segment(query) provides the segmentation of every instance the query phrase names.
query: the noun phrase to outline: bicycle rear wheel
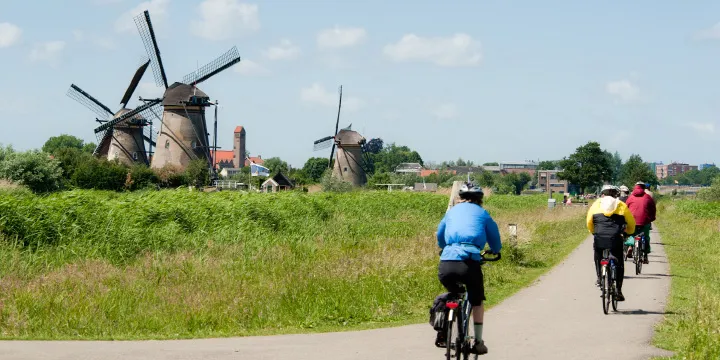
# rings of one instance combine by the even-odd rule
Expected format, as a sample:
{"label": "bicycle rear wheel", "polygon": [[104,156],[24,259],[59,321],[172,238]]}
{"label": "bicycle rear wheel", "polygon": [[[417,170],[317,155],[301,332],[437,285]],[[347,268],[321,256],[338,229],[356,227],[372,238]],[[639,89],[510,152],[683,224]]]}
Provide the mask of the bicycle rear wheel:
{"label": "bicycle rear wheel", "polygon": [[617,312],[617,306],[618,302],[617,297],[617,290],[615,282],[615,270],[611,270],[611,274],[612,276],[608,280],[610,284],[609,288],[611,289],[611,294],[610,292],[612,307],[614,312]]}
{"label": "bicycle rear wheel", "polygon": [[634,258],[636,275],[639,275],[641,271],[642,266],[642,262],[640,245],[640,241],[636,240],[634,248],[633,253]]}
{"label": "bicycle rear wheel", "polygon": [[[462,324],[461,308],[459,307],[453,310],[453,315],[449,317],[448,330],[446,344],[446,360],[458,360],[460,359],[463,340],[464,337],[461,330]],[[456,338],[452,338],[454,334]]]}
{"label": "bicycle rear wheel", "polygon": [[601,295],[604,314],[608,314],[608,306],[609,302],[605,300],[609,297],[609,295],[606,278],[607,279],[606,267],[604,265],[602,271],[604,272],[601,276],[601,291],[602,295]]}

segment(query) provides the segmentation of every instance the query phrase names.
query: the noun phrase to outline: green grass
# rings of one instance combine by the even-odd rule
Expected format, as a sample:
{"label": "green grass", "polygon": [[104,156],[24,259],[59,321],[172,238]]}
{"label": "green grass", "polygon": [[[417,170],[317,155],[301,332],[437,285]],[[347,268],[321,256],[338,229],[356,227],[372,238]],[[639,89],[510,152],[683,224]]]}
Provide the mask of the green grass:
{"label": "green grass", "polygon": [[[242,194],[233,192],[205,193],[184,191],[119,193],[95,191],[75,191],[38,196],[22,191],[0,191],[0,337],[8,339],[125,339],[213,337],[369,328],[426,321],[428,307],[442,288],[437,279],[437,249],[434,233],[447,205],[446,196],[397,192]],[[487,208],[505,232],[507,223],[519,223],[519,246],[506,248],[504,260],[486,268],[488,303],[492,305],[521,288],[566,256],[586,236],[582,209],[547,210],[544,196],[496,196],[487,199]]]}
{"label": "green grass", "polygon": [[711,203],[694,200],[680,200],[678,201],[664,201],[659,204],[658,226],[661,230],[671,268],[672,281],[670,297],[665,320],[657,329],[655,340],[656,345],[675,352],[673,359],[720,359],[720,237],[718,233],[720,226],[720,202]]}

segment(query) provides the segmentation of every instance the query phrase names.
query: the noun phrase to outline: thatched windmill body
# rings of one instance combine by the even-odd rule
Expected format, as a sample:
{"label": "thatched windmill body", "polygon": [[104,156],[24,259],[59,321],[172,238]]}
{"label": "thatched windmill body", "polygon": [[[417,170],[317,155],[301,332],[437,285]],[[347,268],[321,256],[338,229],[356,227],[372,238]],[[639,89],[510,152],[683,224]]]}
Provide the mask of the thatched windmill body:
{"label": "thatched windmill body", "polygon": [[[354,185],[359,186],[364,185],[367,181],[366,171],[368,162],[367,155],[364,150],[365,148],[366,139],[356,131],[351,130],[351,125],[338,131],[342,98],[342,85],[339,91],[339,101],[338,112],[334,135],[325,137],[315,141],[314,146],[315,151],[332,147],[329,160],[333,167],[333,176],[339,179],[350,182]],[[333,164],[333,155],[335,155],[335,160]]]}
{"label": "thatched windmill body", "polygon": [[152,129],[152,119],[157,118],[161,111],[160,106],[160,100],[148,101],[134,109],[130,109],[126,107],[139,82],[151,61],[147,61],[137,69],[121,100],[121,108],[115,112],[73,83],[66,94],[87,107],[98,115],[96,119],[101,125],[94,129],[98,144],[93,153],[94,155],[112,160],[116,159],[126,164],[139,163],[149,164],[153,147],[156,140],[156,134]]}
{"label": "thatched windmill body", "polygon": [[205,116],[205,108],[216,104],[209,102],[209,96],[195,86],[213,76],[239,62],[240,58],[236,47],[231,48],[228,52],[206,65],[185,76],[181,82],[168,83],[159,49],[148,10],[134,19],[150,59],[157,86],[164,86],[165,90],[162,101],[163,109],[161,128],[158,137],[156,151],[152,159],[151,168],[161,168],[169,164],[185,168],[191,160],[198,159],[208,160],[208,166],[211,166],[209,136]]}

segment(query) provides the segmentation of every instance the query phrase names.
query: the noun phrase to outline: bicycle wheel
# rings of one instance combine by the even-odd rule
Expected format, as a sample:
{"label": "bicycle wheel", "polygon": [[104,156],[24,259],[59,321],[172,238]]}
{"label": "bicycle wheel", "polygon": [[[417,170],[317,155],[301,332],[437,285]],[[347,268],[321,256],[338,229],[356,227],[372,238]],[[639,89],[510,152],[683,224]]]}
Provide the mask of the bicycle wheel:
{"label": "bicycle wheel", "polygon": [[629,246],[627,245],[623,245],[623,261],[627,261],[628,257],[627,253],[628,253]]}
{"label": "bicycle wheel", "polygon": [[446,341],[446,360],[452,360],[455,354],[453,354],[454,348],[454,339],[452,338],[453,332],[453,327],[456,326],[455,315],[455,311],[451,309],[452,315],[448,317],[448,325]]}
{"label": "bicycle wheel", "polygon": [[633,252],[635,267],[636,275],[639,275],[641,271],[642,263],[641,255],[640,242],[639,240],[636,240]]}
{"label": "bicycle wheel", "polygon": [[[463,343],[464,336],[461,331],[462,325],[462,319],[461,308],[459,307],[453,310],[453,316],[449,319],[447,340],[446,351],[446,360],[459,360]],[[455,333],[455,338],[453,338],[453,333]]]}
{"label": "bicycle wheel", "polygon": [[601,282],[601,291],[602,295],[601,295],[604,314],[608,314],[608,303],[606,299],[609,295],[606,282],[607,275],[606,272],[606,268],[604,265],[602,269]]}
{"label": "bicycle wheel", "polygon": [[[466,360],[471,360],[469,359],[477,360],[479,354],[472,354],[471,351],[473,344],[470,340],[470,328],[473,323],[472,316],[472,307],[468,301],[466,301],[466,308],[464,314],[464,330],[465,338],[463,342],[463,359]],[[474,332],[472,338],[476,338]]]}
{"label": "bicycle wheel", "polygon": [[617,297],[617,290],[615,282],[615,278],[616,274],[614,268],[611,272],[612,276],[610,278],[610,284],[611,294],[610,292],[612,307],[614,312],[617,312],[617,306],[618,302]]}

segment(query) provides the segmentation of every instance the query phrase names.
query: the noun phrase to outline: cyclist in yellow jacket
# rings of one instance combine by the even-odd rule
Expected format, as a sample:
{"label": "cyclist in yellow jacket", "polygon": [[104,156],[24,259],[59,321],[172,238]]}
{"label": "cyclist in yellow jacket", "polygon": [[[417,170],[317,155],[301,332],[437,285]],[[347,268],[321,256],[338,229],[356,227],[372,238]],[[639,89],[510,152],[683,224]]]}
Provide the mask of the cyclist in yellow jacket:
{"label": "cyclist in yellow jacket", "polygon": [[595,201],[588,211],[586,220],[588,229],[594,236],[593,248],[597,279],[596,285],[600,285],[600,262],[603,250],[610,249],[611,254],[618,259],[616,268],[617,272],[616,285],[618,293],[617,300],[621,302],[625,300],[621,290],[624,276],[623,247],[624,240],[623,233],[624,231],[627,235],[635,233],[635,219],[625,203],[617,199],[620,193],[619,188],[611,185],[607,185],[602,188],[601,197]]}

